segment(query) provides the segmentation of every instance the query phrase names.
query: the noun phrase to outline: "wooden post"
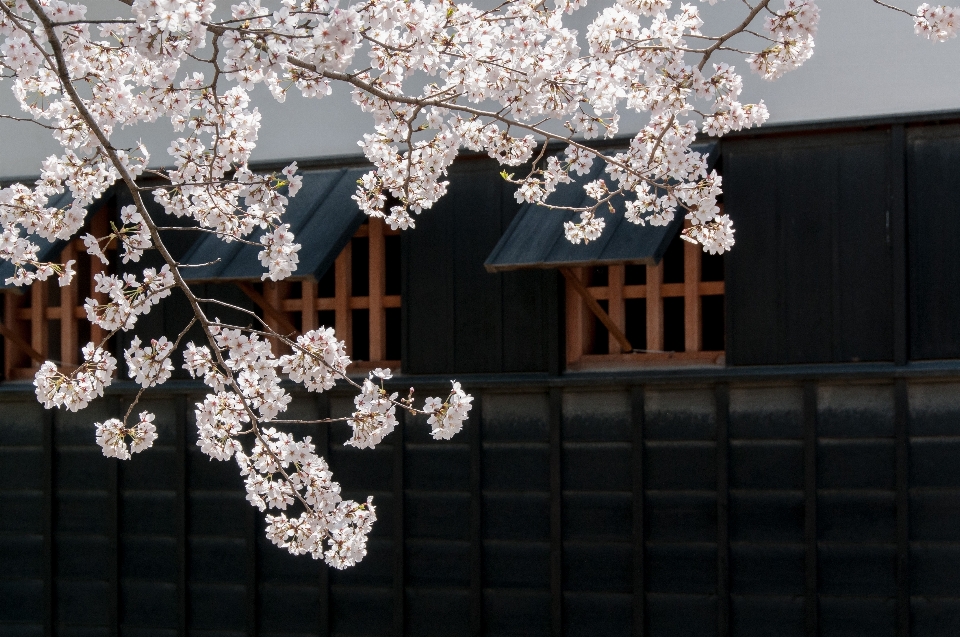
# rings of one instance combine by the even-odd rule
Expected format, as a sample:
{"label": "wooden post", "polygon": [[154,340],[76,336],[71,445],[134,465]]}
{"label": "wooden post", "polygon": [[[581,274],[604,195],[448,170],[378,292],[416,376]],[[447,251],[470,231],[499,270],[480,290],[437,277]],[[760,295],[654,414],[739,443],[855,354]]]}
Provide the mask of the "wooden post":
{"label": "wooden post", "polygon": [[[3,294],[4,300],[4,325],[11,334],[19,334],[17,316],[17,312],[23,295],[8,291]],[[11,338],[7,338],[4,350],[4,379],[9,381],[12,377],[12,372],[18,365],[18,361],[23,357],[23,353],[19,349],[12,346]]]}
{"label": "wooden post", "polygon": [[[6,365],[5,374],[5,378],[10,379],[15,378],[14,370],[17,366],[17,359],[13,357],[13,350],[18,349],[22,354],[26,354],[31,359],[39,366],[44,362],[46,357],[37,351],[14,329],[10,327],[5,323],[0,323],[0,332],[4,337],[6,341],[6,351],[9,357],[10,362]],[[8,293],[4,296],[8,299],[13,295]]]}
{"label": "wooden post", "polygon": [[305,333],[318,327],[317,314],[317,281],[311,278],[302,281],[301,294],[302,299],[301,314],[301,332]]}
{"label": "wooden post", "polygon": [[[608,265],[607,308],[607,313],[612,321],[619,329],[621,334],[625,333],[625,310],[623,297],[625,277],[625,265]],[[608,336],[609,352],[614,353],[623,350],[621,342],[611,331]]]}
{"label": "wooden post", "polygon": [[236,281],[235,285],[255,303],[263,311],[265,322],[281,333],[288,334],[297,334],[296,328],[282,309],[282,306],[278,307],[254,289],[251,284],[243,281]]}
{"label": "wooden post", "polygon": [[[568,366],[577,364],[584,352],[584,311],[583,302],[569,278],[565,277],[566,335],[566,362]],[[581,276],[582,269],[578,268],[573,271],[575,276]]]}
{"label": "wooden post", "polygon": [[661,288],[663,273],[662,262],[656,265],[648,265],[646,272],[646,318],[647,340],[646,349],[650,351],[662,351],[664,346],[663,314]]}
{"label": "wooden post", "polygon": [[[281,307],[281,284],[275,281],[266,280],[263,284],[263,296],[266,304],[278,311],[278,313],[282,312]],[[276,315],[265,311],[264,314],[264,320],[271,329],[282,334],[288,331]],[[270,337],[271,347],[274,353],[279,356],[281,353],[281,343],[279,339]]]}
{"label": "wooden post", "polygon": [[700,351],[702,346],[701,339],[702,332],[701,325],[701,299],[699,291],[702,249],[699,245],[684,241],[684,273],[685,351],[690,352]]}
{"label": "wooden post", "polygon": [[[61,351],[60,356],[62,363],[70,365],[76,365],[79,359],[78,328],[78,321],[76,317],[76,311],[78,296],[77,283],[73,281],[70,285],[60,288],[60,335]],[[71,242],[62,252],[61,257],[63,263],[76,259],[76,246]]]}
{"label": "wooden post", "polygon": [[352,250],[352,242],[348,242],[335,261],[335,330],[337,338],[347,343],[347,351],[352,357],[352,340],[351,336],[352,314],[350,306],[352,265],[351,266]]}
{"label": "wooden post", "polygon": [[385,359],[386,325],[383,298],[385,294],[385,256],[384,223],[381,219],[371,218],[368,223],[369,261],[369,337],[369,361],[380,361]]}
{"label": "wooden post", "polygon": [[[106,267],[95,257],[90,257],[90,297],[100,304],[104,303],[108,299],[105,293],[95,291],[97,285],[95,275],[105,271]],[[90,222],[90,233],[97,238],[105,237],[110,231],[106,208],[104,207],[92,215]],[[91,323],[90,331],[91,339],[95,346],[99,346],[106,333],[101,327]]]}
{"label": "wooden post", "polygon": [[580,296],[586,306],[609,331],[615,340],[618,346],[622,352],[632,352],[632,347],[620,328],[611,320],[609,316],[591,295],[589,291],[577,275],[569,268],[561,266],[560,270],[572,288],[574,292]]}
{"label": "wooden post", "polygon": [[[48,281],[35,281],[31,286],[31,310],[30,314],[31,328],[31,342],[32,348],[46,357],[48,353],[48,345],[49,325],[46,317],[47,299],[48,292],[47,287]],[[35,368],[40,366],[34,363]]]}

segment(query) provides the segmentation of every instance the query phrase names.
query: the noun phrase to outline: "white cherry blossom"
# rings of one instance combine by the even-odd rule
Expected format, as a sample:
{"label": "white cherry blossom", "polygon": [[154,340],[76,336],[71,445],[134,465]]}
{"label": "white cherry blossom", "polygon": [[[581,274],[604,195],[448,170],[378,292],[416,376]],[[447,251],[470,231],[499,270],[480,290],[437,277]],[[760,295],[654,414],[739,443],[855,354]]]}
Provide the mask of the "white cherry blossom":
{"label": "white cherry blossom", "polygon": [[[205,314],[211,302],[188,285],[161,238],[161,220],[144,201],[149,198],[188,229],[258,246],[263,280],[280,281],[297,272],[300,248],[284,213],[304,183],[295,161],[278,172],[251,170],[262,118],[249,96],[262,89],[282,103],[290,90],[314,100],[344,90],[373,123],[357,145],[373,167],[359,181],[353,199],[362,212],[406,231],[447,193],[449,168],[464,149],[485,154],[519,173],[502,173],[516,187],[515,200],[573,215],[563,232],[573,244],[598,240],[614,200],[624,200],[625,218],[634,224],[664,226],[681,214],[690,223],[682,237],[720,254],[734,246],[733,222],[717,205],[723,181],[693,145],[699,134],[713,137],[763,124],[769,116],[764,102],[742,103],[743,80],[736,66],[711,60],[715,52],[728,52],[766,79],[776,79],[812,57],[820,15],[814,0],[750,0],[730,9],[745,12],[741,25],[725,32],[711,32],[695,5],[664,0],[609,0],[579,33],[569,26],[568,14],[585,9],[586,0],[507,0],[492,10],[450,0],[245,0],[218,12],[214,0],[136,0],[115,20],[89,20],[85,5],[63,0],[18,0],[0,4],[0,89],[9,90],[22,111],[16,116],[48,128],[61,149],[41,162],[38,180],[0,187],[0,256],[15,267],[7,282],[21,286],[55,277],[60,286],[75,285],[76,258],[60,264],[39,259],[41,241],[81,241],[94,270],[94,291],[84,304],[87,319],[106,334],[83,348],[83,364],[71,371],[46,361],[35,375],[36,395],[46,408],[80,409],[102,394],[117,372],[108,339],[127,330],[173,292],[194,311],[177,340],[133,338],[124,353],[130,377],[144,390],[172,377],[172,356],[190,327],[198,326],[205,340],[183,346],[184,369],[211,389],[195,409],[199,448],[213,460],[237,459],[250,503],[266,513],[267,537],[279,546],[344,569],[364,558],[375,505],[342,499],[329,467],[310,441],[282,430],[291,397],[283,378],[318,393],[345,382],[357,390],[353,414],[338,420],[353,430],[347,444],[369,449],[399,426],[398,410],[427,415],[433,438],[448,439],[461,430],[473,400],[455,381],[447,398],[428,398],[421,410],[389,386],[393,371],[378,368],[359,381],[350,377],[345,345],[329,327],[296,335],[279,335],[251,312],[248,325],[228,325]],[[96,437],[106,456],[124,459],[151,446],[157,436],[152,413],[141,412],[137,424],[127,424],[139,393],[125,416],[96,424]],[[958,35],[958,9],[924,3],[911,13],[917,35],[940,43]],[[84,229],[88,208],[115,186],[125,188],[133,199],[103,237]],[[166,149],[118,148],[117,130],[166,120],[176,133]],[[557,187],[592,173],[583,206],[566,208],[552,203]],[[619,135],[621,114],[639,113],[645,124],[613,151],[587,141]],[[129,271],[149,251],[159,253],[164,265]]]}

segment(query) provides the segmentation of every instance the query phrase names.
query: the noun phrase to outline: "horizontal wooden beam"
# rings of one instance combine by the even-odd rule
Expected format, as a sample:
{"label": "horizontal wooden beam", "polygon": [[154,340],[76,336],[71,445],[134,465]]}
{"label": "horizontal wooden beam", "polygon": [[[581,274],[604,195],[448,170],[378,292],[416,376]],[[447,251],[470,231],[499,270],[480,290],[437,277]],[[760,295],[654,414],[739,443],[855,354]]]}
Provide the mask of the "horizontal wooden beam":
{"label": "horizontal wooden beam", "polygon": [[[365,237],[369,236],[369,225],[365,223],[359,227],[353,236],[354,238],[361,237]],[[382,232],[383,236],[396,236],[402,234],[400,229],[393,230],[387,225],[384,222],[380,221],[384,226]]]}
{"label": "horizontal wooden beam", "polygon": [[591,295],[580,279],[569,268],[561,267],[560,271],[573,288],[581,297],[584,301],[586,305],[597,318],[609,331],[621,346],[623,352],[632,352],[633,348],[626,336]]}
{"label": "horizontal wooden beam", "polygon": [[[710,281],[697,283],[698,294],[702,296],[721,295],[725,294],[725,283],[721,281]],[[660,285],[661,298],[685,297],[685,283],[665,283]],[[623,299],[647,298],[646,285],[624,285],[623,290]],[[606,300],[610,297],[607,286],[592,286],[586,288],[595,300]]]}
{"label": "horizontal wooden beam", "polygon": [[[321,311],[336,311],[336,299],[332,297],[322,297],[315,300],[315,309]],[[370,309],[369,297],[365,296],[349,297],[348,302],[349,309]],[[303,305],[302,299],[294,299],[284,299],[280,305],[283,310],[289,312],[298,312],[302,311]],[[397,295],[382,296],[382,308],[401,308],[401,297]]]}

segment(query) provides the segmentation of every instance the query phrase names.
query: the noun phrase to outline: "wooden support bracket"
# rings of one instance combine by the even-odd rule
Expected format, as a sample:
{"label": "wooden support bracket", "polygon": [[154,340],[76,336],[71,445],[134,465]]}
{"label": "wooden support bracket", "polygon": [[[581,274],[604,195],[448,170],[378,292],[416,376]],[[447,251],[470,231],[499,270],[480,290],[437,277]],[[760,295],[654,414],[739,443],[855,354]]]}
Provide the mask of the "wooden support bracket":
{"label": "wooden support bracket", "polygon": [[620,345],[623,352],[628,353],[632,352],[633,348],[626,336],[623,332],[590,294],[588,290],[576,275],[567,267],[561,267],[559,270],[574,289],[582,298],[586,305],[597,318],[607,329]]}
{"label": "wooden support bracket", "polygon": [[44,363],[46,359],[43,355],[35,349],[25,340],[13,330],[3,323],[0,323],[0,333],[7,339],[8,343],[12,344],[20,349],[36,362],[40,364]]}
{"label": "wooden support bracket", "polygon": [[234,282],[239,289],[251,299],[256,305],[262,309],[265,315],[274,321],[280,329],[284,331],[285,335],[297,335],[299,332],[283,311],[270,304],[265,297],[258,292],[248,283],[241,281]]}

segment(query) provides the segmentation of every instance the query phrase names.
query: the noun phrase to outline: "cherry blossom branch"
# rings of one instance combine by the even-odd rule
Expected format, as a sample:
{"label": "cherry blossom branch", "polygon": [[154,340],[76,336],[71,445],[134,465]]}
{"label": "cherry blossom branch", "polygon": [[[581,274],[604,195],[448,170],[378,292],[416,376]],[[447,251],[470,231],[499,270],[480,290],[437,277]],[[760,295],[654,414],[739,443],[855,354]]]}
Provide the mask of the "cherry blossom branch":
{"label": "cherry blossom branch", "polygon": [[[48,159],[34,189],[19,185],[0,191],[0,205],[9,215],[3,229],[17,240],[8,251],[22,284],[47,277],[58,266],[36,262],[37,247],[19,232],[66,239],[82,227],[83,208],[119,180],[132,193],[133,205],[121,209],[123,224],[104,239],[121,243],[125,262],[156,248],[165,266],[144,270],[142,283],[132,274],[98,276],[97,291],[109,294],[110,303],[87,305],[90,320],[111,334],[132,328],[138,318],[175,287],[183,292],[207,343],[184,347],[185,369],[213,389],[196,410],[201,449],[216,460],[236,459],[247,484],[247,499],[260,509],[303,506],[301,517],[267,516],[269,538],[292,552],[312,554],[341,569],[364,557],[367,531],[375,518],[373,506],[344,500],[313,445],[273,429],[272,423],[302,424],[309,421],[277,419],[293,398],[280,384],[280,372],[312,391],[324,391],[342,379],[357,391],[352,416],[308,422],[345,421],[354,430],[348,445],[372,448],[397,425],[396,410],[428,415],[433,437],[445,440],[461,429],[472,400],[455,382],[447,399],[428,398],[422,408],[383,387],[392,371],[377,368],[361,380],[350,378],[344,343],[328,328],[281,335],[254,311],[194,293],[160,236],[164,232],[200,231],[251,246],[258,226],[264,277],[279,282],[296,271],[299,247],[282,218],[288,201],[302,185],[294,162],[278,175],[255,175],[248,165],[259,132],[259,115],[249,104],[249,89],[262,82],[280,102],[294,86],[308,97],[323,97],[333,84],[349,87],[356,105],[373,114],[377,130],[360,143],[375,169],[363,176],[354,198],[365,213],[406,229],[445,192],[447,170],[461,148],[484,151],[507,167],[534,161],[525,179],[515,180],[518,200],[581,213],[581,221],[564,224],[572,242],[594,240],[604,228],[598,210],[628,196],[625,217],[633,223],[667,224],[681,208],[693,224],[683,235],[719,253],[733,245],[733,229],[716,204],[721,180],[690,145],[699,130],[715,136],[765,121],[764,105],[740,105],[741,77],[723,63],[702,74],[714,52],[735,49],[728,43],[765,10],[768,47],[749,56],[750,66],[769,79],[798,66],[810,55],[818,15],[813,0],[791,0],[784,11],[771,11],[768,0],[758,3],[741,26],[720,36],[703,36],[697,8],[687,4],[669,18],[662,0],[624,0],[598,16],[587,33],[589,52],[582,55],[574,33],[560,24],[561,13],[542,2],[509,1],[483,12],[469,6],[399,3],[383,14],[379,0],[338,9],[314,2],[285,2],[276,12],[240,0],[228,20],[214,21],[212,1],[133,4],[134,19],[85,20],[85,7],[42,0],[23,0],[20,5],[1,3],[0,27],[12,32],[0,61],[18,80],[17,100],[34,119],[51,119],[65,154]],[[36,380],[38,392],[75,410],[104,391],[116,365],[109,351],[90,343],[81,370],[68,380],[46,362]],[[115,129],[164,116],[184,134],[171,142],[172,169],[152,170],[147,148],[118,149],[109,142]],[[97,424],[97,437],[106,454],[125,458],[150,446],[156,435],[151,413],[142,412],[138,424],[127,424],[141,390],[122,419]],[[123,356],[142,389],[166,381],[185,329],[172,345],[163,339],[143,345],[135,337]],[[594,160],[605,162],[609,176],[583,185],[593,202],[574,207],[551,205],[546,197],[575,173],[587,174]],[[650,121],[623,152],[592,147],[590,137],[617,135],[621,101],[629,109],[650,113]],[[149,214],[143,196],[149,191],[167,213],[194,220],[198,228],[163,226]],[[211,303],[251,318],[253,327],[235,326],[207,316]],[[443,79],[413,94],[403,87],[419,71],[441,74]],[[75,202],[61,210],[46,207],[48,196],[71,188]],[[86,236],[87,253],[107,261],[98,238]],[[162,178],[170,186],[148,187],[136,183],[144,173]],[[366,49],[371,59],[365,69],[351,71],[358,52]],[[546,148],[550,141],[566,144],[563,161]],[[90,28],[117,42],[93,42]],[[700,55],[699,66],[687,65],[683,55]],[[698,38],[709,46],[687,46],[684,37]],[[559,120],[566,132],[550,132],[552,120]],[[694,99],[713,102],[709,109],[696,109]],[[208,64],[212,77],[191,70]],[[197,52],[213,40],[209,57]],[[271,343],[291,353],[274,355]]]}
{"label": "cherry blossom branch", "polygon": [[916,15],[906,10],[888,3],[884,2],[881,0],[871,0],[876,4],[882,7],[903,13],[912,17]]}

